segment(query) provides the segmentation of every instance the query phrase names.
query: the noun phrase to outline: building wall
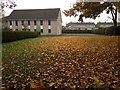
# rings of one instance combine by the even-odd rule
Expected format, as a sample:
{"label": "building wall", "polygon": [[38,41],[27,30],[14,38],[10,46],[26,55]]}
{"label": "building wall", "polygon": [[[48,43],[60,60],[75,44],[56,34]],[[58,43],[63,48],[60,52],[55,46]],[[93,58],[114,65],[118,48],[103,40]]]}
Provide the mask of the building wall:
{"label": "building wall", "polygon": [[58,29],[57,33],[58,35],[62,34],[62,22],[61,13],[60,11],[57,19],[57,31]]}
{"label": "building wall", "polygon": [[[28,20],[21,20],[17,21],[18,22],[18,26],[16,26],[16,22],[16,21],[12,21],[11,19],[12,25],[10,25],[10,21],[8,21],[8,25],[10,29],[14,31],[17,30],[23,30],[24,28],[29,31],[30,30],[31,31],[35,31],[36,28],[36,32],[37,31],[41,32],[41,29],[43,29],[43,33],[40,34],[43,35],[57,35],[61,34],[62,26],[60,20],[60,16],[59,19],[55,20],[49,20],[51,21],[51,25],[48,25],[48,20],[43,20],[43,25],[40,24],[40,20],[36,20],[36,25],[34,25],[34,20],[32,20],[30,21],[30,25],[28,25]],[[48,29],[51,29],[51,33],[48,32]],[[22,25],[22,21],[24,21],[24,25]]]}
{"label": "building wall", "polygon": [[51,26],[51,30],[53,31],[51,31],[53,35],[57,35],[58,33],[58,28],[57,30],[58,25],[57,27],[57,21],[52,21]]}
{"label": "building wall", "polygon": [[72,24],[72,23],[68,25],[67,28],[67,29],[74,30],[91,30],[95,28],[95,25],[93,24],[88,24],[90,23],[85,24],[87,23],[83,24],[77,24],[79,23],[75,24],[76,23]]}

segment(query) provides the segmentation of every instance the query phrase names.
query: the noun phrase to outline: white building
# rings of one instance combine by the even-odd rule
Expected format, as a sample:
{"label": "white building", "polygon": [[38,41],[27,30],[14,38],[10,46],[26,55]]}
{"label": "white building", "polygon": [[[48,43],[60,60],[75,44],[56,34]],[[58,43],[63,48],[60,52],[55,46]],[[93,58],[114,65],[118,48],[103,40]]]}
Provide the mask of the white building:
{"label": "white building", "polygon": [[54,8],[56,9],[35,9],[19,10],[15,10],[7,17],[8,23],[8,25],[10,29],[11,30],[15,31],[16,30],[24,30],[33,31],[37,31],[41,32],[42,35],[60,35],[62,32],[62,25],[61,12],[59,8]]}
{"label": "white building", "polygon": [[[85,22],[79,23],[75,22],[71,22],[67,24],[66,25],[66,30],[91,30],[101,28],[107,28],[113,26],[115,25],[111,22],[99,22],[96,24],[89,22]],[[120,26],[120,22],[116,25],[119,26]]]}
{"label": "white building", "polygon": [[[113,22],[99,22],[95,25],[99,28],[99,27],[103,28],[107,28],[113,26],[114,26]],[[120,23],[117,23],[117,26],[120,26]]]}
{"label": "white building", "polygon": [[67,29],[72,30],[90,30],[95,29],[95,24],[90,22],[83,22],[81,23],[71,22],[67,24],[66,27]]}

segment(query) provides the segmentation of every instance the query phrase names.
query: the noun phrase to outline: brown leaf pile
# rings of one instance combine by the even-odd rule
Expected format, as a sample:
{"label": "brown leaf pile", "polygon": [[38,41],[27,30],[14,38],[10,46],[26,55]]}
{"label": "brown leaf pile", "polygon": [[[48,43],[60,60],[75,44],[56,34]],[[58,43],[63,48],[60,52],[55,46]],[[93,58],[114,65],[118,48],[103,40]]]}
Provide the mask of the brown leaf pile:
{"label": "brown leaf pile", "polygon": [[[3,88],[17,88],[21,87],[21,88],[25,87],[30,86],[30,88],[48,88],[52,87],[57,88],[63,88],[67,90],[71,89],[84,88],[111,88],[120,89],[120,57],[119,52],[120,50],[118,45],[119,41],[119,37],[115,36],[59,36],[55,37],[47,37],[28,40],[27,40],[23,42],[17,42],[10,44],[3,45],[3,68],[4,66],[3,75]],[[14,46],[11,45],[14,44]]]}

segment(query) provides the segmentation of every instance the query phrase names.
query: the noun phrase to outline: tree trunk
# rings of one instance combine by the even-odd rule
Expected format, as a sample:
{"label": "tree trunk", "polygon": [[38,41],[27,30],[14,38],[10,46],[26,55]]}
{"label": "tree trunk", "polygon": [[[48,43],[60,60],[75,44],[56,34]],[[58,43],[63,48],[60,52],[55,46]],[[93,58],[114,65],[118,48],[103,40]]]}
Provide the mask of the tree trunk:
{"label": "tree trunk", "polygon": [[113,35],[117,35],[118,34],[117,23],[117,4],[115,5],[116,7],[113,20],[114,26]]}
{"label": "tree trunk", "polygon": [[117,21],[114,21],[114,24],[113,35],[117,35],[118,33],[117,25]]}

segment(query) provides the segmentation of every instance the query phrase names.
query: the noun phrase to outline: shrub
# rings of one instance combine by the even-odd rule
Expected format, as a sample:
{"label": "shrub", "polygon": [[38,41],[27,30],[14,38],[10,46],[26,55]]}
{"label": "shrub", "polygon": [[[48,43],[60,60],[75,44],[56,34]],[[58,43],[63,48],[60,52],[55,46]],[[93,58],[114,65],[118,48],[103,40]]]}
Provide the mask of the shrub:
{"label": "shrub", "polygon": [[62,30],[62,33],[68,33],[72,34],[73,32],[73,34],[82,33],[91,33],[91,30]]}
{"label": "shrub", "polygon": [[112,25],[110,28],[109,26],[106,30],[106,35],[112,35],[113,33],[114,27]]}
{"label": "shrub", "polygon": [[[91,33],[104,35],[113,35],[114,26],[110,26],[112,27],[104,28],[100,28],[98,29],[94,30],[93,29]],[[118,33],[119,36],[120,34],[120,26],[117,27]]]}
{"label": "shrub", "polygon": [[[110,26],[112,27],[107,28],[107,35],[112,35],[114,28],[114,26]],[[117,35],[120,35],[120,26],[117,26],[117,31],[118,31]]]}
{"label": "shrub", "polygon": [[101,28],[93,30],[90,32],[94,34],[98,34],[105,35],[106,33],[106,28]]}
{"label": "shrub", "polygon": [[39,33],[37,32],[23,31],[2,31],[2,41],[3,43],[8,42],[19,40],[29,38],[34,38],[39,36]]}
{"label": "shrub", "polygon": [[4,27],[6,28],[2,28],[2,31],[10,31],[9,27]]}

